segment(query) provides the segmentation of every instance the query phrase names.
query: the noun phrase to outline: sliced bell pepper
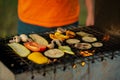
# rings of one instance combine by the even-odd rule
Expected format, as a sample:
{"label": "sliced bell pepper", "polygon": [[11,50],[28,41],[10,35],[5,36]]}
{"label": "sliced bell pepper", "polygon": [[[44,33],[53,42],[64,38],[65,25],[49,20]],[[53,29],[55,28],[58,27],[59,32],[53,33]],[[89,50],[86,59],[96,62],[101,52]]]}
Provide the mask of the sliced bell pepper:
{"label": "sliced bell pepper", "polygon": [[33,51],[38,51],[42,52],[46,50],[46,46],[38,44],[39,43],[33,42],[28,42],[24,43],[24,46],[30,50]]}

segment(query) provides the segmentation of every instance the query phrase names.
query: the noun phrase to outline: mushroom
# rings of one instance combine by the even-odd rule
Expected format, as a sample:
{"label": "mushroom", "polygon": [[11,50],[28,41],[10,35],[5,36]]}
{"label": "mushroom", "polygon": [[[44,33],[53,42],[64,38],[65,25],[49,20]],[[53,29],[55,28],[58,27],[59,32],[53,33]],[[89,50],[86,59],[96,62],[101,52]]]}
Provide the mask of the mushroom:
{"label": "mushroom", "polygon": [[61,43],[61,41],[57,39],[54,39],[53,42],[54,42],[58,45],[56,46],[62,46]]}
{"label": "mushroom", "polygon": [[56,31],[60,33],[62,33],[66,32],[66,29],[61,28],[57,28],[57,30]]}
{"label": "mushroom", "polygon": [[55,44],[54,43],[58,44],[57,45],[57,46],[61,46],[60,40],[56,39],[55,39],[53,40],[52,40],[50,44],[47,45],[47,47],[51,49],[55,47]]}
{"label": "mushroom", "polygon": [[20,42],[20,37],[19,36],[15,36],[11,39],[13,40],[8,41],[11,43],[14,42]]}
{"label": "mushroom", "polygon": [[46,46],[50,49],[54,48],[55,44],[54,46],[54,41],[52,40],[50,44],[49,44]]}
{"label": "mushroom", "polygon": [[28,37],[26,34],[21,34],[20,37],[23,42],[27,42],[29,38]]}

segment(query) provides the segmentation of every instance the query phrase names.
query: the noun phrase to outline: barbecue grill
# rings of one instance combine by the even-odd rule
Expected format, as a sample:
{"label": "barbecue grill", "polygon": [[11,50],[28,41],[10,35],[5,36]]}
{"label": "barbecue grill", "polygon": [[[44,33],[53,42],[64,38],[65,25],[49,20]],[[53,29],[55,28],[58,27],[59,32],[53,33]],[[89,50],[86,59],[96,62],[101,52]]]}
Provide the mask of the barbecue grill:
{"label": "barbecue grill", "polygon": [[[39,72],[41,72],[42,70],[44,77],[46,73],[46,72],[50,70],[53,70],[54,73],[56,73],[57,69],[58,68],[64,71],[65,71],[67,67],[71,65],[72,68],[75,68],[76,64],[79,64],[83,62],[87,63],[89,62],[93,63],[97,60],[98,61],[102,61],[106,59],[107,58],[113,59],[120,55],[119,52],[120,48],[119,47],[120,44],[118,39],[113,36],[99,31],[94,27],[73,27],[75,26],[71,27],[68,29],[75,32],[80,31],[82,31],[92,34],[98,38],[98,41],[102,42],[105,45],[99,48],[93,48],[89,51],[94,50],[94,55],[86,57],[80,56],[82,55],[77,55],[77,54],[73,56],[74,55],[64,54],[66,55],[56,60],[58,61],[55,61],[55,63],[53,58],[52,61],[50,64],[39,65],[32,62],[26,58],[22,58],[15,54],[15,52],[8,46],[7,45],[7,44],[11,38],[12,37],[3,38],[5,39],[0,39],[0,50],[1,48],[0,52],[1,56],[0,54],[0,59],[13,73],[17,74],[27,71],[31,71],[33,75],[33,71],[35,70]],[[39,34],[44,37],[49,41],[50,41],[50,38],[48,36],[49,33],[54,33],[54,31],[50,32],[42,33],[36,33]],[[77,50],[73,48],[73,50],[76,54],[77,52]],[[107,39],[106,41],[106,37],[108,37],[109,35],[109,40]]]}

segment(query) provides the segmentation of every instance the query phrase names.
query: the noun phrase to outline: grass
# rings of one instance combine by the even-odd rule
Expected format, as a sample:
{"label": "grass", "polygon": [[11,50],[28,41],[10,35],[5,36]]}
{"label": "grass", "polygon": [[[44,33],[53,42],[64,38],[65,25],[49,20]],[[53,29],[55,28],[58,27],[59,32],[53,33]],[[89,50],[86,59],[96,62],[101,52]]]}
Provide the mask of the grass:
{"label": "grass", "polygon": [[85,25],[86,17],[87,14],[85,5],[84,1],[86,0],[80,0],[81,6],[80,5],[81,9],[79,18],[79,22],[81,25]]}
{"label": "grass", "polygon": [[16,34],[17,19],[17,0],[11,0],[13,1],[9,0],[0,0],[0,11],[1,9],[0,13],[1,17],[0,15],[0,37],[4,37],[3,38],[12,34]]}
{"label": "grass", "polygon": [[[13,35],[17,33],[17,0],[0,0],[0,38],[4,38],[8,36]],[[80,17],[79,23],[82,25],[84,25],[86,16],[86,12],[84,4],[84,0],[81,0],[81,13],[79,19]]]}

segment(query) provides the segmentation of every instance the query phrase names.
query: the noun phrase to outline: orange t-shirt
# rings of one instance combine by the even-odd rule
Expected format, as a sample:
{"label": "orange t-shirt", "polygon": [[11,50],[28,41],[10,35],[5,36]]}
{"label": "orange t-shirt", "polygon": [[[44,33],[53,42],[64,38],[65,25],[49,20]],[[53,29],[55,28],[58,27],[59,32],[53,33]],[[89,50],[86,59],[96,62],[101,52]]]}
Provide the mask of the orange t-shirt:
{"label": "orange t-shirt", "polygon": [[61,26],[73,23],[77,21],[78,19],[80,8],[79,4],[79,0],[18,0],[18,15],[20,20],[26,23],[27,23],[40,26],[49,27],[47,28]]}

